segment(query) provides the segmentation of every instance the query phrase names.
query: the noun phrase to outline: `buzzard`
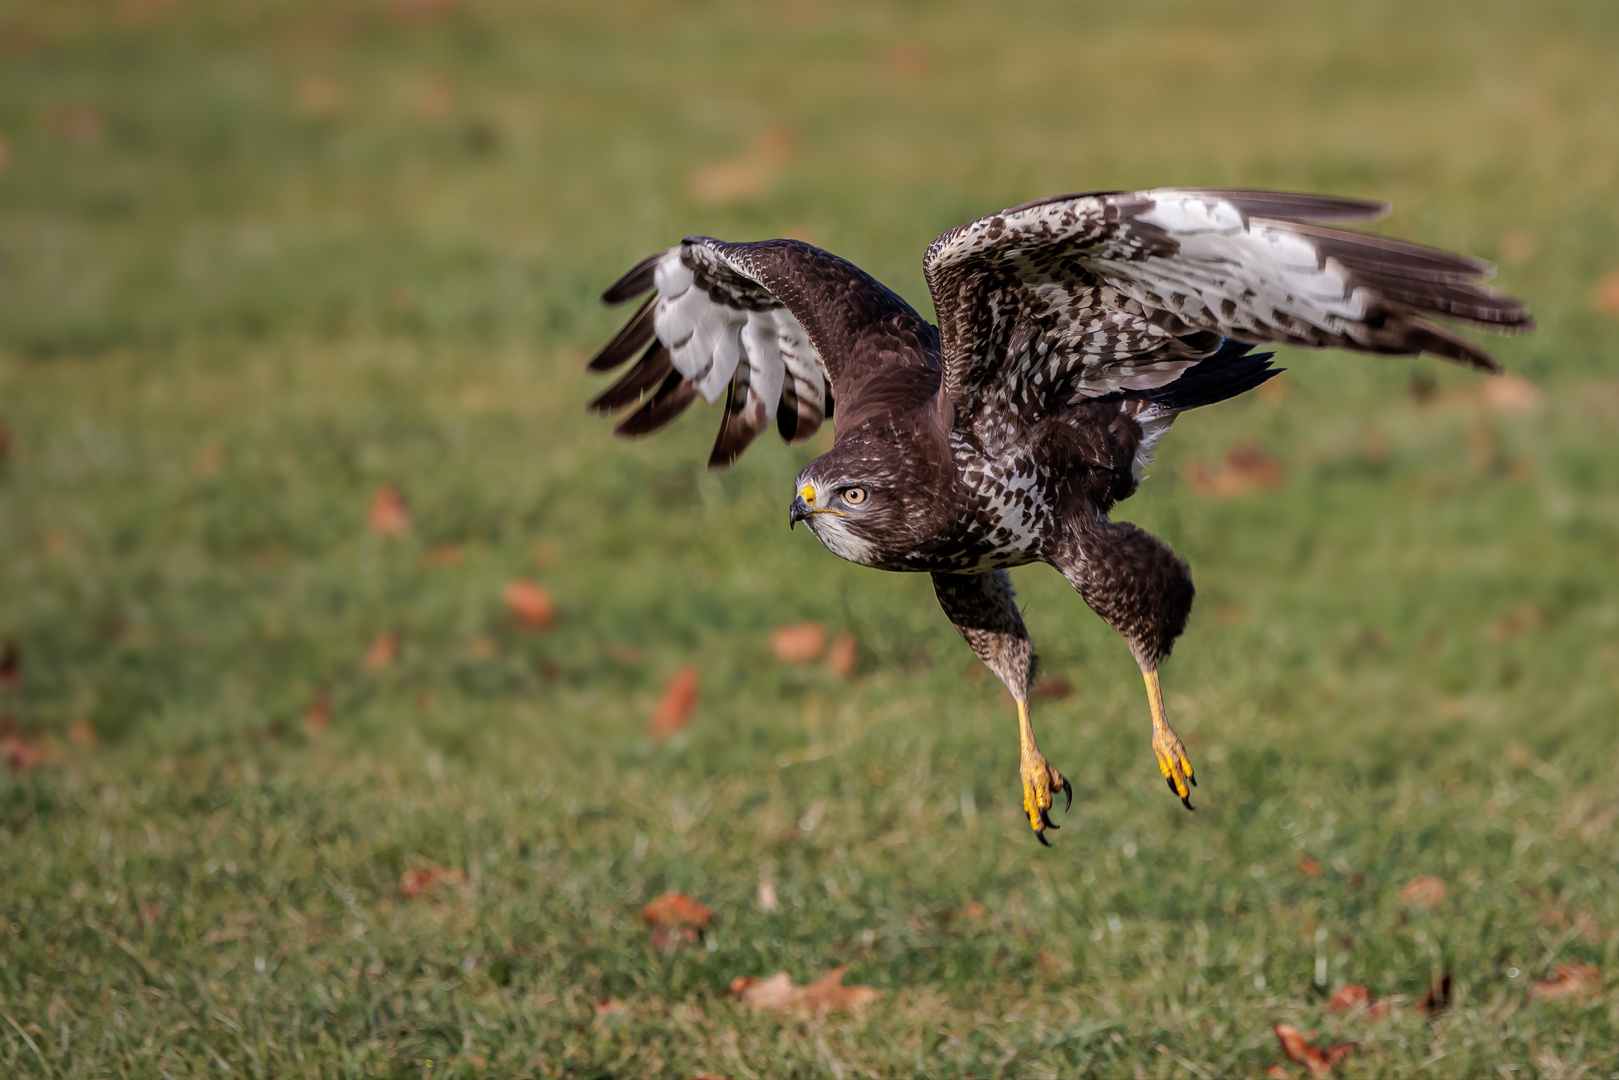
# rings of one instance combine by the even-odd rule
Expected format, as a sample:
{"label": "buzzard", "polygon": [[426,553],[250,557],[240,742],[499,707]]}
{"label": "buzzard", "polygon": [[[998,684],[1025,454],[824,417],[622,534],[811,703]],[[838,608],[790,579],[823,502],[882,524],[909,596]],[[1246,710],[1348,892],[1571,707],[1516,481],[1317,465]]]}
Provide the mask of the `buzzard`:
{"label": "buzzard", "polygon": [[1184,746],[1167,722],[1157,670],[1186,625],[1194,592],[1187,566],[1160,540],[1108,513],[1135,491],[1156,446],[1179,414],[1245,393],[1281,371],[1253,346],[1269,343],[1397,356],[1431,354],[1493,373],[1502,369],[1483,349],[1430,320],[1437,317],[1503,332],[1533,328],[1525,304],[1483,287],[1493,268],[1465,256],[1320,224],[1380,217],[1387,204],[1345,198],[1243,190],[1159,189],[1065,195],[1028,202],[953,228],[928,245],[923,263],[937,328],[870,275],[828,251],[788,238],[738,244],[693,236],[640,262],[602,295],[610,306],[646,296],[632,318],[588,365],[600,373],[639,359],[589,406],[599,413],[634,407],[614,430],[620,436],[645,436],[674,420],[697,396],[726,402],[709,466],[725,468],[773,421],[788,443],[808,439],[836,409],[834,446],[799,474],[789,513],[835,554],[865,567],[930,573],[941,607],[976,654],[1008,687],[1017,705],[1024,811],[1042,844],[1056,790],[1071,804],[1071,785],[1037,749],[1027,705],[1034,658],[1006,568],[1044,561],[1062,573],[1091,608],[1123,636],[1144,676],[1157,763],[1169,787],[1190,810],[1194,772]]}

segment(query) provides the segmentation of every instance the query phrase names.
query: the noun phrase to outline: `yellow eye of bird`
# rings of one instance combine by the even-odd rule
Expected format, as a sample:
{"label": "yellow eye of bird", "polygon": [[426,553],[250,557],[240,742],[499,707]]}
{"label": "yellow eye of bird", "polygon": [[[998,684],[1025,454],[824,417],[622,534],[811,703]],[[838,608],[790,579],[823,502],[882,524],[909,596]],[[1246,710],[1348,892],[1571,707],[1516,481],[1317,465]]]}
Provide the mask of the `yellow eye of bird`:
{"label": "yellow eye of bird", "polygon": [[865,502],[868,496],[867,492],[864,488],[858,487],[852,487],[842,492],[842,497],[844,501],[850,505],[858,506]]}

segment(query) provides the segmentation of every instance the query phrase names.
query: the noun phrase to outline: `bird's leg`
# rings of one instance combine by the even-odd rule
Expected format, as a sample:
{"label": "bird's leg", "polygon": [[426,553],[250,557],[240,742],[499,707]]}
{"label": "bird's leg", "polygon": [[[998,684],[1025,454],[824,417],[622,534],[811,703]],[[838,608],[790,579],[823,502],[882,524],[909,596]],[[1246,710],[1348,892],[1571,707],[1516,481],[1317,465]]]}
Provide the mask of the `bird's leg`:
{"label": "bird's leg", "polygon": [[1072,807],[1072,790],[1068,780],[1048,764],[1036,745],[1026,699],[1019,698],[1017,702],[1020,743],[1020,774],[1023,786],[1025,810],[1032,828],[1042,844],[1051,846],[1044,836],[1044,828],[1061,828],[1050,820],[1049,810],[1053,804],[1053,791],[1062,790],[1066,797],[1065,810]]}
{"label": "bird's leg", "polygon": [[1183,743],[1167,722],[1158,673],[1155,668],[1143,672],[1152,718],[1152,743],[1159,767],[1170,789],[1180,798],[1188,810],[1195,809],[1189,801],[1189,786],[1196,786],[1196,780]]}

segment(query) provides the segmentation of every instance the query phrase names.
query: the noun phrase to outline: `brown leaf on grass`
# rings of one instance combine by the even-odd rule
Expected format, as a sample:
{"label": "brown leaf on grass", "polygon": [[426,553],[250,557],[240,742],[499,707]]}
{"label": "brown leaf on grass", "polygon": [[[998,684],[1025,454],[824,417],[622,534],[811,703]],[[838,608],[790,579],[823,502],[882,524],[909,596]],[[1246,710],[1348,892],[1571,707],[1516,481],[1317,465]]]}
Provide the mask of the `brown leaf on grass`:
{"label": "brown leaf on grass", "polygon": [[397,656],[399,646],[397,637],[391,633],[385,633],[374,640],[368,648],[363,659],[363,666],[366,671],[378,671],[391,665]]}
{"label": "brown leaf on grass", "polygon": [[12,693],[20,692],[22,684],[21,660],[19,647],[14,639],[7,639],[0,647],[0,689]]}
{"label": "brown leaf on grass", "polygon": [[1420,1011],[1427,1017],[1431,1019],[1449,1008],[1452,1001],[1453,975],[1447,970],[1432,982],[1419,1007]]}
{"label": "brown leaf on grass", "polygon": [[1300,858],[1297,864],[1297,868],[1300,874],[1306,877],[1318,877],[1323,873],[1324,867],[1320,861],[1307,855]]}
{"label": "brown leaf on grass", "polygon": [[1539,389],[1532,383],[1523,377],[1511,374],[1505,374],[1484,380],[1480,392],[1481,398],[1488,407],[1503,412],[1532,412],[1538,407],[1541,395]]}
{"label": "brown leaf on grass", "polygon": [[136,913],[137,927],[143,931],[155,925],[161,916],[162,910],[157,903],[148,903],[140,907]]}
{"label": "brown leaf on grass", "polygon": [[847,679],[854,673],[858,663],[858,644],[853,635],[843,631],[835,637],[828,652],[826,662],[829,672],[838,678]]}
{"label": "brown leaf on grass", "polygon": [[428,562],[431,566],[441,568],[453,565],[461,559],[463,550],[455,543],[443,543],[434,546],[428,553],[427,558]]}
{"label": "brown leaf on grass", "polygon": [[1422,875],[1407,881],[1401,890],[1401,896],[1404,902],[1420,908],[1430,909],[1439,905],[1444,899],[1448,890],[1446,882],[1437,876],[1429,875]]}
{"label": "brown leaf on grass", "polygon": [[931,65],[931,58],[925,47],[912,43],[897,43],[884,51],[880,57],[880,64],[885,74],[900,79],[913,79],[924,74]]}
{"label": "brown leaf on grass", "polygon": [[554,625],[557,616],[554,604],[547,591],[537,583],[527,580],[518,580],[509,583],[504,589],[504,597],[507,608],[523,627],[533,630],[544,630]]}
{"label": "brown leaf on grass", "polygon": [[882,991],[868,986],[844,986],[841,981],[849,965],[840,965],[813,983],[805,986],[794,986],[787,972],[779,972],[762,980],[751,976],[739,976],[731,980],[729,992],[750,1008],[781,1013],[799,1012],[820,1016],[835,1012],[857,1010],[882,996]]}
{"label": "brown leaf on grass", "polygon": [[1203,462],[1194,462],[1187,471],[1187,481],[1196,494],[1219,498],[1232,497],[1260,489],[1275,488],[1285,480],[1285,469],[1281,462],[1264,454],[1249,444],[1239,443],[1228,449],[1224,462],[1214,468]]}
{"label": "brown leaf on grass", "polygon": [[69,741],[78,745],[90,745],[96,743],[96,734],[92,725],[87,720],[81,719],[71,723],[68,727],[66,733]]}
{"label": "brown leaf on grass", "polygon": [[411,528],[411,516],[407,505],[401,493],[392,485],[383,485],[375,493],[368,509],[367,522],[371,531],[384,537],[396,537],[408,533]]}
{"label": "brown leaf on grass", "polygon": [[309,116],[318,117],[330,117],[341,111],[345,103],[345,95],[341,87],[332,79],[318,75],[310,75],[301,79],[296,87],[295,96],[298,108]]}
{"label": "brown leaf on grass", "polygon": [[467,882],[466,875],[459,870],[424,861],[420,866],[407,870],[402,876],[400,884],[400,894],[407,899],[412,899],[436,890],[442,884],[465,886]]}
{"label": "brown leaf on grass", "polygon": [[1283,1065],[1274,1063],[1267,1067],[1263,1075],[1269,1080],[1293,1080],[1295,1074]]}
{"label": "brown leaf on grass", "polygon": [[1600,313],[1619,318],[1619,269],[1607,273],[1596,283],[1591,294],[1591,305]]}
{"label": "brown leaf on grass", "polygon": [[433,120],[442,119],[451,112],[455,104],[455,94],[453,88],[445,79],[437,77],[429,77],[418,84],[413,95],[415,108],[418,114],[425,119]]}
{"label": "brown leaf on grass", "polygon": [[105,133],[105,123],[101,111],[94,105],[83,102],[58,103],[46,109],[44,115],[44,127],[49,134],[63,141],[81,146],[93,146],[100,143]]}
{"label": "brown leaf on grass", "polygon": [[1051,676],[1043,679],[1033,688],[1031,696],[1039,700],[1049,700],[1053,701],[1067,699],[1073,692],[1073,686],[1068,679],[1057,676]]}
{"label": "brown leaf on grass", "polygon": [[1489,642],[1493,645],[1504,645],[1528,630],[1532,629],[1539,625],[1541,618],[1539,610],[1534,605],[1526,604],[1520,606],[1489,628],[1487,635]]}
{"label": "brown leaf on grass", "polygon": [[1357,1047],[1357,1043],[1351,1042],[1336,1044],[1324,1050],[1313,1045],[1303,1033],[1293,1026],[1284,1024],[1273,1024],[1272,1028],[1285,1055],[1294,1062],[1305,1066],[1311,1076],[1317,1078],[1329,1078],[1336,1063]]}
{"label": "brown leaf on grass", "polygon": [[[15,439],[9,426],[4,420],[0,418],[0,465],[11,460],[15,447]],[[0,173],[4,172],[7,153],[3,137],[0,137]]]}
{"label": "brown leaf on grass", "polygon": [[608,998],[591,1003],[596,1021],[602,1021],[628,1012],[628,1005],[621,1000],[614,998]]}
{"label": "brown leaf on grass", "polygon": [[662,739],[673,735],[686,726],[698,700],[699,678],[696,668],[688,666],[680,669],[671,677],[649,725],[649,735],[655,739]]}
{"label": "brown leaf on grass", "polygon": [[[10,148],[3,134],[0,134],[0,174],[3,174],[8,168],[10,161]],[[4,457],[4,453],[0,453],[0,458]],[[3,425],[0,425],[0,430],[3,430]]]}
{"label": "brown leaf on grass", "polygon": [[329,725],[331,713],[330,695],[328,691],[322,689],[304,713],[303,723],[306,734],[313,737],[322,733]]}
{"label": "brown leaf on grass", "polygon": [[794,154],[797,140],[793,130],[784,127],[774,126],[765,129],[756,138],[748,153],[739,158],[713,163],[697,170],[690,177],[689,188],[693,201],[706,206],[722,206],[739,204],[759,198],[773,185],[783,166]]}
{"label": "brown leaf on grass", "polygon": [[773,650],[777,658],[784,663],[801,664],[810,662],[821,654],[826,645],[827,633],[825,626],[817,621],[781,625],[772,632],[771,641]]}
{"label": "brown leaf on grass", "polygon": [[1535,983],[1529,991],[1529,1000],[1548,1000],[1575,997],[1587,997],[1595,994],[1600,988],[1600,971],[1596,966],[1579,962],[1571,962],[1560,965],[1549,978]]}
{"label": "brown leaf on grass", "polygon": [[651,938],[654,945],[661,948],[698,942],[714,919],[711,909],[683,892],[667,892],[651,901],[642,909],[641,917],[651,930]]}
{"label": "brown leaf on grass", "polygon": [[1364,984],[1347,984],[1335,992],[1328,1000],[1323,1011],[1329,1014],[1348,1012],[1367,1004],[1374,999]]}
{"label": "brown leaf on grass", "polygon": [[46,754],[43,747],[27,741],[18,735],[6,735],[0,742],[0,748],[13,775],[20,775],[29,771],[46,761]]}

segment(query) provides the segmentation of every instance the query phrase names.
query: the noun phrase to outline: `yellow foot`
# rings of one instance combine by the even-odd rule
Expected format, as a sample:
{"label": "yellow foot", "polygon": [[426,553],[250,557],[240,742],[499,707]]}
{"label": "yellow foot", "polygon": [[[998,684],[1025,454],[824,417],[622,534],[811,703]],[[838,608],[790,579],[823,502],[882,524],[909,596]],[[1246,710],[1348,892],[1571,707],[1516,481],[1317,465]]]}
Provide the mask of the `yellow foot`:
{"label": "yellow foot", "polygon": [[1054,802],[1053,793],[1060,789],[1066,796],[1065,810],[1072,807],[1072,791],[1070,783],[1056,770],[1049,765],[1039,751],[1031,747],[1025,748],[1020,761],[1020,772],[1024,794],[1024,806],[1035,835],[1044,846],[1052,846],[1043,834],[1046,828],[1061,828],[1050,820],[1049,811]]}
{"label": "yellow foot", "polygon": [[1153,746],[1159,767],[1171,791],[1175,793],[1189,810],[1195,809],[1189,801],[1189,786],[1196,786],[1196,780],[1183,743],[1173,730],[1166,726],[1153,731]]}

